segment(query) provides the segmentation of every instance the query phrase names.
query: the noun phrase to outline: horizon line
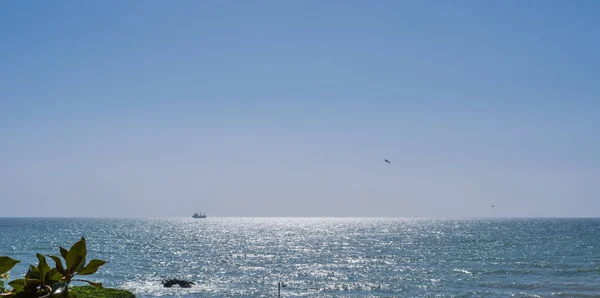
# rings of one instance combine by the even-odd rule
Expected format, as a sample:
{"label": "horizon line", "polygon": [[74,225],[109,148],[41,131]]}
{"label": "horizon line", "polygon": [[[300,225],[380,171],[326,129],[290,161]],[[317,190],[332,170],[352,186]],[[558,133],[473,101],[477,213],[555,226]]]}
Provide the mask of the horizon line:
{"label": "horizon line", "polygon": [[184,219],[205,220],[213,218],[226,219],[226,218],[267,219],[402,219],[425,220],[464,220],[487,219],[600,219],[600,216],[445,216],[439,217],[417,216],[212,216],[200,219],[195,219],[190,216],[0,216],[0,219],[59,219]]}

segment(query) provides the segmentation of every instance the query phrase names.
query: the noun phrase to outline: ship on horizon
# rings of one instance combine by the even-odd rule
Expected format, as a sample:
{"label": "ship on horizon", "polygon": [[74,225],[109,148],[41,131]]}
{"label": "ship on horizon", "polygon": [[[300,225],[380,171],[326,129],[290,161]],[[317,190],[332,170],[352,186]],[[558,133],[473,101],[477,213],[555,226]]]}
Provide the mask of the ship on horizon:
{"label": "ship on horizon", "polygon": [[206,214],[204,213],[195,213],[193,216],[193,218],[206,218]]}

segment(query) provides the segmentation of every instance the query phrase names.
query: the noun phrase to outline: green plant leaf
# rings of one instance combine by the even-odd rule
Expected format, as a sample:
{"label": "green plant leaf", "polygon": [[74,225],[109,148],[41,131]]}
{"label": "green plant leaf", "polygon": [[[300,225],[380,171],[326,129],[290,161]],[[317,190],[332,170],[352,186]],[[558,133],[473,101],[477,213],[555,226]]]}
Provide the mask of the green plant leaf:
{"label": "green plant leaf", "polygon": [[26,285],[26,280],[24,279],[16,279],[8,283],[13,289],[15,291],[19,290],[25,287]]}
{"label": "green plant leaf", "polygon": [[36,286],[41,284],[41,280],[36,278],[27,278],[26,281],[26,285],[29,286]]}
{"label": "green plant leaf", "polygon": [[67,271],[72,275],[76,270],[80,268],[81,264],[85,261],[85,259],[87,252],[85,238],[82,237],[81,240],[75,243],[68,252],[66,259]]}
{"label": "green plant leaf", "polygon": [[61,255],[65,260],[66,262],[67,256],[69,251],[68,250],[64,248],[59,246],[60,253]]}
{"label": "green plant leaf", "polygon": [[11,269],[18,263],[21,261],[18,261],[6,256],[0,256],[0,274],[3,274],[7,272]]}
{"label": "green plant leaf", "polygon": [[40,277],[39,270],[36,266],[32,265],[30,265],[28,271],[25,276],[26,279],[39,279]]}
{"label": "green plant leaf", "polygon": [[62,274],[59,273],[56,268],[53,268],[46,274],[45,279],[45,285],[52,286],[56,283],[60,282],[62,278]]}
{"label": "green plant leaf", "polygon": [[68,294],[68,298],[77,298],[77,295],[75,291],[69,291]]}
{"label": "green plant leaf", "polygon": [[45,285],[45,281],[47,273],[50,271],[50,268],[47,263],[45,256],[42,255],[38,253],[36,255],[39,261],[38,267],[37,267],[39,271],[41,283]]}
{"label": "green plant leaf", "polygon": [[56,268],[59,273],[64,276],[65,275],[65,271],[61,261],[59,257],[50,255],[49,257],[54,260],[55,264],[56,264]]}
{"label": "green plant leaf", "polygon": [[78,272],[79,275],[89,275],[95,273],[99,268],[101,266],[107,263],[105,261],[97,259],[92,259],[86,266],[79,271]]}
{"label": "green plant leaf", "polygon": [[76,269],[76,273],[77,272],[84,268],[86,263],[87,262],[85,257],[84,257],[82,262],[81,262],[79,267]]}
{"label": "green plant leaf", "polygon": [[37,259],[38,257],[39,263],[37,267],[40,272],[40,274],[50,271],[50,268],[47,263],[45,256],[42,255],[38,253],[36,255]]}

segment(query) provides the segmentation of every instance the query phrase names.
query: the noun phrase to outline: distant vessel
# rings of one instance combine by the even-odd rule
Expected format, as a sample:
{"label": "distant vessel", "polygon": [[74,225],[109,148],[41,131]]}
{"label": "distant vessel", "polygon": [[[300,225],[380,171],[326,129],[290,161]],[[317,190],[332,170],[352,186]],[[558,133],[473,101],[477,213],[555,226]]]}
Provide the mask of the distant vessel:
{"label": "distant vessel", "polygon": [[195,213],[193,216],[193,218],[206,218],[206,217],[205,213]]}

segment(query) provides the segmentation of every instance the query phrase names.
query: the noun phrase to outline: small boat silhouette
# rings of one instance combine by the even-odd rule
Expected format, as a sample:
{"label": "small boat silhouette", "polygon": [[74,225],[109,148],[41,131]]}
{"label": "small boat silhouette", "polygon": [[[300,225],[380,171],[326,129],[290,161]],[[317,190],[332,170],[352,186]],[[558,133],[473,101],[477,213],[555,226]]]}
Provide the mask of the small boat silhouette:
{"label": "small boat silhouette", "polygon": [[206,214],[204,213],[195,213],[193,216],[193,218],[206,218]]}

